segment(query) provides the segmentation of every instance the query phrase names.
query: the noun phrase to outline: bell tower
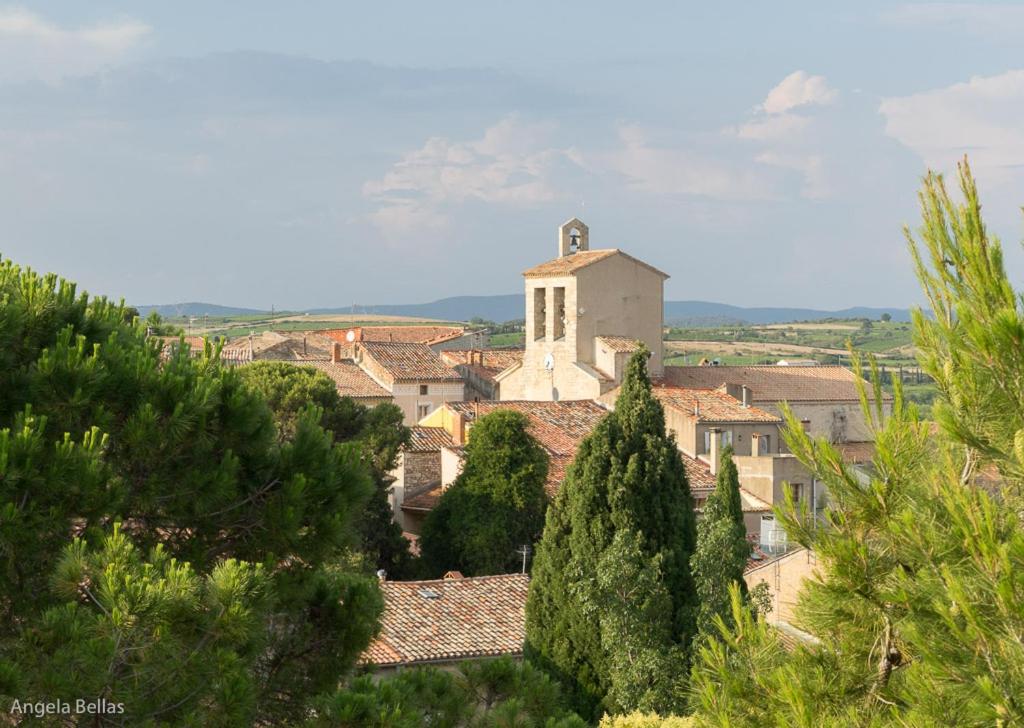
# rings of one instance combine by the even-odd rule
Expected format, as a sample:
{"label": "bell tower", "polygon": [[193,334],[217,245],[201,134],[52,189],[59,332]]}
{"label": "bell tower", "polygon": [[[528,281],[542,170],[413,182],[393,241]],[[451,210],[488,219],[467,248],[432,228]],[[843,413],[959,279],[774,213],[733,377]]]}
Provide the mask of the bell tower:
{"label": "bell tower", "polygon": [[559,227],[559,238],[558,257],[564,257],[589,249],[589,227],[579,219],[574,217]]}

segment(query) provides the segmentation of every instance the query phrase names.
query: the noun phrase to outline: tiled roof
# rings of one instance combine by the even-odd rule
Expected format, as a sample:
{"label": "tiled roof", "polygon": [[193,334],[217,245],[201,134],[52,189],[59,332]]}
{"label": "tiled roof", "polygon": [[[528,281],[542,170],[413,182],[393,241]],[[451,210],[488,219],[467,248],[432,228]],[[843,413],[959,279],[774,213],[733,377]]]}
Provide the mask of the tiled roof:
{"label": "tiled roof", "polygon": [[673,386],[654,386],[651,391],[665,407],[671,407],[697,419],[700,422],[712,423],[747,422],[781,423],[781,418],[752,406],[744,407],[741,402],[726,393],[707,389],[690,389]]}
{"label": "tiled roof", "polygon": [[410,325],[408,326],[367,326],[325,330],[320,333],[336,341],[348,343],[348,333],[352,331],[352,341],[408,343],[435,343],[460,336],[465,333],[464,327],[432,325]]}
{"label": "tiled roof", "polygon": [[715,389],[726,384],[747,385],[752,393],[753,400],[758,402],[801,401],[857,401],[856,376],[852,371],[839,366],[792,367],[768,365],[753,366],[665,366],[661,383],[695,389]]}
{"label": "tiled roof", "polygon": [[452,437],[446,429],[439,427],[414,426],[410,427],[411,439],[405,450],[411,452],[431,452],[438,451],[453,444]]}
{"label": "tiled roof", "polygon": [[714,489],[716,486],[716,477],[711,474],[709,465],[705,462],[681,452],[680,454],[682,458],[691,490],[703,490]]}
{"label": "tiled roof", "polygon": [[403,510],[418,511],[428,511],[433,509],[439,501],[443,493],[443,486],[437,486],[404,500],[401,506]]}
{"label": "tiled roof", "polygon": [[335,382],[338,393],[343,397],[360,398],[391,398],[391,393],[382,387],[350,360],[343,360],[339,362],[321,361],[301,361],[299,365],[315,368],[323,372]]}
{"label": "tiled roof", "polygon": [[768,512],[772,511],[772,505],[741,487],[740,489],[741,503],[742,510],[745,512]]}
{"label": "tiled roof", "polygon": [[387,581],[381,583],[384,605],[380,634],[361,656],[359,663],[390,666],[452,661],[479,657],[521,654],[525,635],[525,609],[529,580],[528,576],[520,574],[407,582]]}
{"label": "tiled roof", "polygon": [[575,456],[578,445],[608,412],[591,400],[570,400],[557,402],[509,401],[449,402],[446,406],[463,415],[468,422],[497,410],[504,409],[518,411],[528,418],[527,430],[547,451],[550,459],[549,472],[546,487],[549,496],[553,496],[564,478],[565,469]]}
{"label": "tiled roof", "polygon": [[667,274],[617,249],[600,249],[583,251],[551,260],[524,271],[523,275],[528,278],[573,275],[581,269],[615,255],[619,255],[647,268],[667,279]]}
{"label": "tiled roof", "polygon": [[457,372],[443,363],[437,354],[424,344],[407,343],[362,342],[358,349],[365,352],[396,381],[422,381],[427,380],[450,381],[462,381]]}
{"label": "tiled roof", "polygon": [[596,337],[598,341],[604,344],[613,351],[624,353],[635,352],[640,348],[641,342],[634,338],[618,336],[601,335]]}
{"label": "tiled roof", "polygon": [[483,379],[493,381],[497,374],[522,361],[524,349],[511,349],[454,350],[442,351],[440,355],[443,361],[450,366],[464,366]]}

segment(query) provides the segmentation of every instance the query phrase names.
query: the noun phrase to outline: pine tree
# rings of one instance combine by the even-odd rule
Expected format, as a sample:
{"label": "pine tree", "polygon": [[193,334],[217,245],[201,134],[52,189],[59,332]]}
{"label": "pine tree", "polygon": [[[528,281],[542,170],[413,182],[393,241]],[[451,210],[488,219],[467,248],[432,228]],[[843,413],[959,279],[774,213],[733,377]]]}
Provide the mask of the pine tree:
{"label": "pine tree", "polygon": [[[663,409],[652,394],[646,368],[645,350],[631,357],[615,408],[581,444],[554,504],[549,509],[542,539],[538,547],[527,606],[527,656],[565,682],[581,716],[596,717],[604,709],[621,711],[673,705],[677,691],[673,678],[686,675],[686,655],[695,630],[696,598],[689,563],[696,539],[692,502],[682,460],[672,436],[666,434]],[[626,588],[615,572],[636,574],[635,588]],[[681,665],[670,676],[660,666]],[[653,642],[645,641],[645,634],[657,636]],[[644,659],[632,662],[629,653]]]}
{"label": "pine tree", "polygon": [[733,460],[733,449],[729,446],[722,451],[717,474],[716,489],[709,497],[697,526],[697,546],[691,561],[691,566],[700,604],[697,622],[698,633],[704,638],[718,634],[713,620],[717,614],[727,618],[730,614],[729,586],[735,582],[745,591],[743,574],[750,555],[750,545],[746,538],[746,529],[744,521],[737,468]]}
{"label": "pine tree", "polygon": [[474,421],[467,445],[463,470],[432,511],[424,524],[420,540],[423,568],[432,577],[453,569],[472,576],[520,571],[522,562],[517,550],[536,541],[543,527],[547,498],[544,488],[548,470],[548,456],[527,431],[527,418],[519,412],[499,409]]}
{"label": "pine tree", "polygon": [[897,379],[891,415],[884,411],[878,368],[871,361],[873,393],[861,383],[861,406],[875,431],[875,455],[867,482],[826,441],[809,439],[791,413],[787,413],[786,441],[793,453],[828,487],[830,502],[826,526],[813,528],[810,514],[789,505],[781,514],[787,532],[816,553],[818,575],[804,584],[797,610],[798,625],[821,640],[787,656],[764,623],[755,623],[740,607],[738,591],[733,593],[733,626],[719,621],[722,640],[707,645],[694,672],[695,697],[704,724],[839,725],[1015,725],[1024,723],[1024,595],[1024,538],[1019,507],[1021,420],[1024,311],[1005,274],[999,242],[986,233],[975,186],[965,162],[959,170],[964,203],[953,203],[938,175],[928,174],[921,196],[924,222],[917,241],[907,232],[933,317],[915,311],[915,337],[923,366],[935,377],[941,395],[935,409],[941,428],[938,437],[904,399]]}
{"label": "pine tree", "polygon": [[266,399],[274,417],[279,439],[286,440],[293,436],[298,419],[310,407],[319,407],[319,424],[339,442],[352,442],[360,447],[363,461],[370,467],[375,487],[356,523],[361,537],[360,549],[375,569],[384,569],[391,578],[408,577],[413,566],[408,541],[394,519],[388,496],[389,489],[394,480],[390,473],[395,468],[401,447],[409,442],[410,433],[403,423],[403,414],[395,404],[387,403],[368,408],[347,397],[340,397],[333,381],[319,370],[284,362],[265,361],[241,368],[240,373],[246,385]]}
{"label": "pine tree", "polygon": [[[74,284],[0,262],[0,595],[0,694],[52,696],[53,676],[46,664],[67,658],[82,681],[64,682],[67,698],[121,694],[148,677],[132,665],[150,658],[140,650],[111,670],[110,647],[81,625],[103,630],[129,619],[138,635],[167,636],[169,649],[179,634],[181,649],[164,653],[166,675],[190,670],[191,661],[245,665],[256,719],[271,724],[300,713],[314,694],[336,687],[375,632],[382,601],[374,577],[351,568],[349,554],[359,541],[355,523],[373,489],[373,474],[358,443],[336,443],[320,425],[320,409],[302,411],[287,437],[279,439],[267,402],[245,385],[238,371],[221,365],[217,348],[208,343],[195,358],[183,346],[166,355],[140,324],[126,322],[125,307],[77,293]],[[222,641],[188,638],[200,618],[183,596],[159,602],[172,577],[197,585],[221,578],[240,587],[259,564],[273,610],[243,624],[254,632]],[[81,572],[93,583],[106,580],[106,592],[71,609],[61,575],[52,571],[76,535],[92,550],[101,550],[116,521],[141,554],[161,553],[111,581],[99,564]],[[199,707],[209,692],[158,690],[130,709],[184,715]],[[204,597],[202,609],[220,608]],[[248,649],[260,644],[257,660]]]}

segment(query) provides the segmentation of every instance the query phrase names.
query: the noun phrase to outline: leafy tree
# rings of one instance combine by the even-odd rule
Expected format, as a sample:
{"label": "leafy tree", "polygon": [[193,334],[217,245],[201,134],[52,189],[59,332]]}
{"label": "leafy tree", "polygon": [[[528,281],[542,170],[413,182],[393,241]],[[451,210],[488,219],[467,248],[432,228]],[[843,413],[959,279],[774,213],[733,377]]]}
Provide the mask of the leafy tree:
{"label": "leafy tree", "polygon": [[913,322],[922,365],[935,378],[942,395],[934,408],[943,434],[936,438],[911,405],[905,405],[898,380],[891,415],[884,413],[877,370],[872,361],[874,398],[861,386],[862,406],[874,424],[876,449],[871,478],[865,483],[828,442],[811,440],[788,413],[787,441],[794,454],[828,485],[831,503],[827,528],[811,528],[810,514],[789,505],[781,515],[789,533],[816,552],[819,574],[805,584],[797,610],[798,624],[821,640],[788,656],[778,648],[768,627],[743,614],[737,593],[733,594],[735,627],[719,622],[722,640],[708,645],[694,674],[697,699],[704,724],[829,725],[1015,725],[1024,722],[1024,644],[1024,538],[1019,510],[1021,418],[1024,382],[1017,374],[1023,361],[1024,311],[1006,276],[999,242],[986,234],[976,189],[965,162],[959,170],[964,203],[953,203],[940,176],[928,174],[921,195],[924,222],[917,240],[908,233],[918,272],[933,310],[931,320],[916,310]]}
{"label": "leafy tree", "polygon": [[883,322],[887,323],[891,321],[892,317],[888,312],[886,312],[881,314],[880,319]]}
{"label": "leafy tree", "polygon": [[286,440],[294,435],[296,423],[311,405],[320,409],[319,424],[340,442],[351,442],[360,445],[363,459],[370,467],[376,487],[357,523],[361,536],[361,548],[377,569],[384,569],[392,578],[400,578],[409,574],[412,567],[408,541],[393,518],[387,492],[394,479],[389,473],[396,467],[399,450],[409,441],[409,429],[403,425],[403,416],[400,408],[387,402],[370,409],[338,393],[335,383],[324,373],[314,368],[276,361],[264,361],[245,366],[240,371],[245,384],[263,396],[272,409],[280,440]]}
{"label": "leafy tree", "polygon": [[[0,595],[0,673],[6,696],[14,675],[21,695],[53,695],[46,663],[71,654],[82,679],[144,681],[147,676],[126,665],[127,675],[110,671],[110,656],[103,644],[88,650],[89,624],[101,631],[134,608],[136,635],[182,634],[198,619],[187,603],[165,612],[134,601],[147,594],[147,578],[185,579],[186,569],[198,586],[230,573],[265,583],[273,609],[257,627],[261,634],[216,641],[197,639],[182,672],[194,661],[247,661],[246,644],[262,644],[251,678],[253,714],[265,723],[296,715],[313,694],[335,686],[373,635],[381,603],[375,580],[350,568],[344,557],[358,541],[354,523],[374,485],[357,443],[335,444],[319,425],[320,411],[312,408],[297,419],[292,436],[279,442],[267,403],[245,385],[236,369],[222,367],[212,346],[196,359],[179,350],[162,362],[158,345],[146,339],[144,327],[125,324],[123,306],[77,293],[74,284],[0,262]],[[118,520],[141,552],[153,554],[148,566],[104,566],[127,574],[104,594],[74,608],[78,615],[58,618],[69,602],[59,574],[51,585],[51,567],[61,559],[74,533],[103,553],[104,538]],[[137,709],[183,716],[198,705],[200,692],[172,698],[171,690],[149,696]],[[96,583],[101,561],[81,571]],[[113,694],[121,689],[111,681],[102,693]],[[152,599],[166,587],[154,581]]]}
{"label": "leafy tree", "polygon": [[497,410],[478,419],[473,425],[467,446],[463,470],[425,520],[420,539],[423,567],[429,575],[437,576],[452,568],[469,575],[505,573],[519,570],[522,561],[515,551],[522,546],[534,543],[542,530],[547,499],[544,488],[548,470],[548,459],[544,450],[527,432],[527,418],[520,413],[510,410]]}
{"label": "leafy tree", "polygon": [[[184,332],[182,327],[171,324],[165,321],[161,315],[154,309],[145,319],[144,325],[149,334],[155,336],[181,336]],[[134,320],[126,318],[130,312],[126,311],[123,317],[129,324]],[[136,315],[138,315],[138,311],[134,309]]]}
{"label": "leafy tree", "polygon": [[545,674],[528,664],[519,664],[506,657],[461,665],[457,674],[431,667],[413,668],[380,680],[368,675],[356,679],[347,687],[320,701],[317,707],[317,716],[308,722],[309,726],[334,726],[358,728],[418,728],[425,725],[451,727],[545,726],[551,728],[583,728],[586,724],[566,708],[558,684]]}
{"label": "leafy tree", "polygon": [[[694,513],[683,464],[673,436],[666,434],[663,409],[653,396],[646,370],[646,351],[632,356],[615,408],[582,443],[554,504],[548,510],[543,537],[537,550],[527,607],[527,657],[564,681],[581,715],[594,718],[604,709],[623,711],[671,707],[678,689],[673,680],[686,674],[687,652],[694,633],[696,597],[689,564],[695,541]],[[668,674],[665,665],[679,666]]]}
{"label": "leafy tree", "polygon": [[691,566],[700,604],[697,621],[698,632],[704,637],[718,635],[713,621],[716,614],[727,618],[731,613],[728,589],[733,582],[745,590],[743,574],[750,555],[750,545],[747,541],[737,468],[733,460],[733,448],[729,446],[722,450],[717,473],[716,489],[707,500],[702,517],[697,523],[697,546],[691,561]]}

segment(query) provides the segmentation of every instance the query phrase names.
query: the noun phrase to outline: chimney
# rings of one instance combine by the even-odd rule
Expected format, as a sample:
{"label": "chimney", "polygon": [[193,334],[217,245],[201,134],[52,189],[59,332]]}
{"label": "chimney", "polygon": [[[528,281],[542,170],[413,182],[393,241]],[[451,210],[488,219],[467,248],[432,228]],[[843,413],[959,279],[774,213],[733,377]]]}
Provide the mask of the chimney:
{"label": "chimney", "polygon": [[742,406],[746,408],[750,407],[750,402],[751,398],[749,389],[746,385],[742,385],[742,394],[741,398]]}
{"label": "chimney", "polygon": [[379,581],[382,582],[386,581],[387,575],[385,569],[377,569],[376,575]]}
{"label": "chimney", "polygon": [[710,443],[709,453],[710,465],[710,471],[712,475],[717,475],[720,455],[720,447],[721,441],[719,428],[710,428]]}
{"label": "chimney", "polygon": [[454,412],[452,419],[452,430],[451,434],[453,442],[456,446],[461,446],[465,444],[465,419],[461,412]]}
{"label": "chimney", "polygon": [[762,436],[760,433],[754,432],[751,437],[751,455],[755,457],[759,456],[760,450],[760,443]]}
{"label": "chimney", "polygon": [[695,418],[698,419],[700,418],[700,408],[699,401],[696,401],[694,405],[694,413],[693,413]]}
{"label": "chimney", "polygon": [[341,362],[342,358],[342,346],[340,342],[335,342],[332,346],[332,353],[331,360],[333,363],[337,363]]}

